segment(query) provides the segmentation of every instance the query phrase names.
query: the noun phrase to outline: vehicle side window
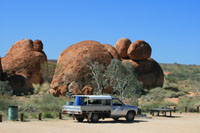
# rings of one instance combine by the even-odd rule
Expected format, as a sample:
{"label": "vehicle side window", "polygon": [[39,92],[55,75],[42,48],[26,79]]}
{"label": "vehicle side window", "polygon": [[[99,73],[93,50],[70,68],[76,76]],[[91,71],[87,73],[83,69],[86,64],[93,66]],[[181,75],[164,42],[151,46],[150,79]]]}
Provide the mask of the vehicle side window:
{"label": "vehicle side window", "polygon": [[110,105],[111,103],[110,99],[104,99],[103,101],[102,99],[102,104],[105,105]]}
{"label": "vehicle side window", "polygon": [[118,99],[112,99],[112,105],[115,106],[122,106],[123,105],[121,101]]}
{"label": "vehicle side window", "polygon": [[97,105],[102,104],[101,101],[102,100],[96,99],[92,99],[94,100],[89,100],[88,103],[92,105]]}

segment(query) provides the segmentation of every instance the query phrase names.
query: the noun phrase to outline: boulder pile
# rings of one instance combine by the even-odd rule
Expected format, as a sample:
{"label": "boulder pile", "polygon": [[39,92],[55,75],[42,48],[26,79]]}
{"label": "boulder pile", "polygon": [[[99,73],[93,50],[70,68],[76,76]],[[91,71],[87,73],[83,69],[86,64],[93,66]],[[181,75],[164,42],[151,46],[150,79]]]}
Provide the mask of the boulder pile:
{"label": "boulder pile", "polygon": [[[57,61],[57,65],[54,74],[50,87],[51,87],[49,92],[55,96],[64,96],[68,93],[77,94],[93,94],[94,88],[91,83],[92,79],[91,69],[90,67],[91,63],[97,62],[103,65],[105,69],[110,63],[113,58],[118,59],[124,63],[129,62],[133,65],[138,76],[138,80],[142,81],[144,87],[150,89],[156,87],[162,87],[164,80],[164,76],[163,71],[158,63],[153,59],[151,57],[152,50],[150,45],[146,42],[142,40],[139,40],[132,43],[130,39],[126,38],[120,38],[116,43],[114,47],[109,44],[102,44],[96,41],[83,41],[72,45],[64,50],[60,55]],[[41,40],[37,40],[33,41],[29,39],[24,39],[17,42],[12,46],[4,58],[0,58],[0,80],[8,80],[12,88],[13,88],[14,94],[19,95],[29,93],[33,91],[32,83],[42,83],[43,81],[41,70],[41,65],[47,62],[47,57],[43,50],[43,44]],[[104,93],[112,93],[113,89],[111,86],[104,89]]]}
{"label": "boulder pile", "polygon": [[88,66],[88,64],[95,61],[100,63],[104,65],[105,67],[109,65],[109,64],[113,58],[118,58],[120,61],[120,57],[116,50],[112,46],[107,44],[103,45],[100,43],[96,41],[83,41],[72,45],[64,50],[60,55],[57,62],[57,66],[52,80],[50,93],[56,96],[60,95],[65,96],[66,92],[71,92],[74,94],[80,94],[92,92],[92,89],[88,86],[91,86],[91,71]]}
{"label": "boulder pile", "polygon": [[[124,40],[127,40],[127,38],[123,38],[121,39],[120,39],[116,42],[115,47],[119,53],[123,53],[122,60],[123,63],[128,62],[129,62],[135,67],[135,71],[137,74],[139,82],[140,80],[143,84],[143,88],[144,87],[148,89],[156,87],[162,87],[164,80],[164,76],[163,71],[159,64],[154,60],[151,57],[150,59],[152,50],[149,44],[146,42],[142,40],[138,40],[134,42],[129,45],[130,42],[128,43],[125,45]],[[123,56],[126,55],[128,56]],[[126,49],[125,47],[126,45]],[[123,50],[122,48],[123,46]],[[119,49],[120,48],[122,49]]]}
{"label": "boulder pile", "polygon": [[8,80],[12,88],[13,88],[14,94],[19,95],[22,93],[26,94],[33,91],[32,83],[40,83],[43,81],[41,73],[41,64],[47,62],[47,58],[45,53],[43,51],[43,44],[40,40],[36,40],[33,42],[32,40],[28,39],[24,39],[17,42],[12,46],[8,52],[5,57],[2,58],[2,67],[3,71],[7,76],[6,80]]}
{"label": "boulder pile", "polygon": [[[64,96],[68,93],[77,94],[92,94],[94,89],[91,83],[92,78],[91,75],[91,71],[87,65],[92,62],[96,61],[104,65],[105,69],[107,67],[113,58],[115,58],[124,62],[130,62],[135,68],[135,72],[137,73],[139,81],[143,82],[143,86],[147,88],[159,87],[163,85],[164,77],[163,72],[161,68],[157,62],[151,58],[150,59],[152,49],[149,44],[142,40],[139,40],[133,43],[131,43],[130,39],[126,38],[122,38],[117,41],[114,47],[108,44],[102,44],[96,41],[83,41],[72,45],[64,50],[60,55],[57,62],[57,66],[52,80],[51,85],[50,93],[56,96]],[[112,87],[109,87],[104,90],[105,93],[111,93],[113,89]]]}

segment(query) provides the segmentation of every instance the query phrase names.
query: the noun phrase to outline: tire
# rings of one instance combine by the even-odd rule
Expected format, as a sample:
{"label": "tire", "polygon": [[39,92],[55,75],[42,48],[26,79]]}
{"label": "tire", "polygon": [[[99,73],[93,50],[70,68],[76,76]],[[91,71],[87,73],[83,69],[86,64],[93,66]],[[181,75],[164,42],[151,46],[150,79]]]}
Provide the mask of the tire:
{"label": "tire", "polygon": [[76,116],[77,121],[79,122],[83,122],[84,118],[83,116]]}
{"label": "tire", "polygon": [[135,115],[135,113],[133,111],[129,111],[126,116],[126,120],[127,122],[131,122],[134,121]]}
{"label": "tire", "polygon": [[118,121],[119,119],[119,117],[115,117],[114,119],[113,117],[113,120]]}
{"label": "tire", "polygon": [[94,113],[93,113],[91,117],[91,122],[96,123],[99,121],[99,117],[98,114]]}

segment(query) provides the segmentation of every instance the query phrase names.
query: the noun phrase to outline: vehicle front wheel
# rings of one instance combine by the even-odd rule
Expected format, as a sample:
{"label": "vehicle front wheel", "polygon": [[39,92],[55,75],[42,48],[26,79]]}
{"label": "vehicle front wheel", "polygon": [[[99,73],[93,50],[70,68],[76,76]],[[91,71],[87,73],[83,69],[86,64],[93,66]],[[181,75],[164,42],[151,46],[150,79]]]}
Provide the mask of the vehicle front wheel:
{"label": "vehicle front wheel", "polygon": [[93,113],[91,117],[91,122],[96,123],[99,121],[99,117],[98,114],[94,113]]}
{"label": "vehicle front wheel", "polygon": [[127,113],[126,117],[126,121],[131,122],[133,121],[135,117],[135,113],[131,111]]}
{"label": "vehicle front wheel", "polygon": [[77,121],[79,122],[83,122],[84,118],[83,116],[76,116]]}

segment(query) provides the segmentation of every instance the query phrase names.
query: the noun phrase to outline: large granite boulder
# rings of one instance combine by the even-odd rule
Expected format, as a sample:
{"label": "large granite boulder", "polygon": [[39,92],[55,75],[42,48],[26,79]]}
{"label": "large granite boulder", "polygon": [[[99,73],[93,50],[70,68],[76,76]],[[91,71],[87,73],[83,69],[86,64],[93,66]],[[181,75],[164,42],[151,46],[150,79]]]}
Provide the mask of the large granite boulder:
{"label": "large granite boulder", "polygon": [[10,49],[6,55],[6,56],[2,58],[2,64],[3,72],[8,76],[7,80],[11,83],[10,84],[14,91],[14,94],[19,95],[22,93],[26,94],[27,93],[32,92],[33,90],[32,84],[35,83],[42,83],[43,79],[42,78],[41,69],[41,65],[46,62],[47,62],[47,58],[45,54],[42,49],[43,49],[43,45],[41,41],[36,39],[33,43],[33,41],[29,39],[24,39],[15,43]]}
{"label": "large granite boulder", "polygon": [[142,40],[138,40],[136,41],[131,44],[130,45],[127,52],[128,56],[133,60],[147,60],[145,59],[150,58],[152,50],[149,44],[146,42]]}
{"label": "large granite boulder", "polygon": [[125,60],[123,60],[123,63],[128,62],[129,62],[135,67],[135,71],[137,74],[139,82],[140,80],[143,84],[143,88],[144,87],[148,89],[154,88],[157,87],[162,87],[164,82],[164,74],[162,69],[158,63],[154,60],[152,58],[148,58],[148,59],[141,61]]}
{"label": "large granite boulder", "polygon": [[[92,77],[90,67],[89,69],[90,64],[96,61],[105,66],[105,67],[109,65],[109,64],[113,58],[112,54],[105,47],[105,46],[96,41],[83,41],[72,45],[64,50],[60,55],[57,62],[57,66],[53,78],[51,85],[50,93],[51,93],[56,96],[63,95],[65,95],[65,93],[61,94],[61,92],[59,92],[59,86],[65,85],[66,87],[65,91],[71,91],[77,94],[84,93],[83,91],[82,93],[82,88],[87,85],[91,85],[91,83]],[[78,83],[76,87],[79,89],[72,89],[68,90],[69,88],[73,88],[74,87],[69,87],[72,82]]]}
{"label": "large granite boulder", "polygon": [[127,51],[131,43],[131,41],[127,38],[122,38],[120,39],[116,42],[115,47],[117,51],[121,57],[121,58],[125,59],[129,59],[128,54],[127,56]]}
{"label": "large granite boulder", "polygon": [[116,59],[121,60],[121,58],[119,54],[115,48],[116,47],[111,46],[113,45],[108,44],[104,44],[104,46],[111,55],[112,57]]}

